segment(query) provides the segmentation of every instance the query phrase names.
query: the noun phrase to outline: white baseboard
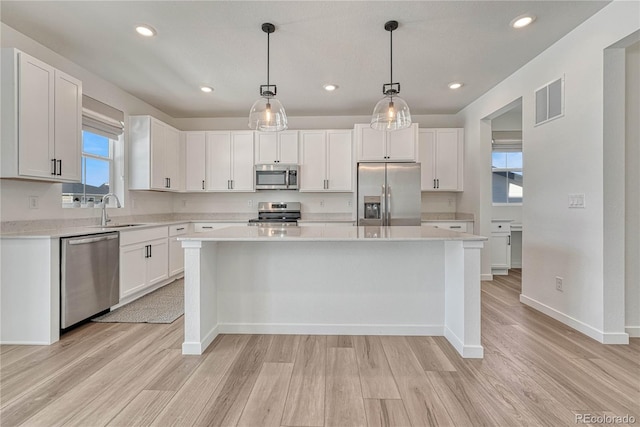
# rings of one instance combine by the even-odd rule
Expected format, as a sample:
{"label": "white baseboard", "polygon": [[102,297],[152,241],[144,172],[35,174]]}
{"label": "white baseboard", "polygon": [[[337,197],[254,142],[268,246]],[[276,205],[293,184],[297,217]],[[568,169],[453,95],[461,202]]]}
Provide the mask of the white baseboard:
{"label": "white baseboard", "polygon": [[481,274],[481,281],[492,281],[493,279],[493,274]]}
{"label": "white baseboard", "polygon": [[0,345],[36,345],[40,346],[45,345],[50,345],[54,343],[52,342],[40,341],[16,341],[10,340],[6,341],[2,340],[4,341],[0,341]]}
{"label": "white baseboard", "polygon": [[202,341],[203,342],[184,342],[182,345],[182,355],[201,355],[208,347],[214,340],[219,334],[219,327],[217,326],[210,330]]}
{"label": "white baseboard", "polygon": [[626,333],[630,336],[628,337],[639,338],[640,338],[640,326],[627,326],[625,329]]}
{"label": "white baseboard", "polygon": [[219,333],[256,334],[293,334],[316,335],[396,335],[419,336],[444,336],[444,325],[372,325],[346,324],[272,324],[232,323],[218,323]]}
{"label": "white baseboard", "polygon": [[606,333],[561,312],[545,304],[521,294],[520,297],[520,302],[533,308],[594,339],[603,344],[628,344],[629,335],[626,333]]}
{"label": "white baseboard", "polygon": [[464,345],[463,343],[456,334],[452,332],[449,328],[445,327],[444,335],[452,346],[454,347],[463,358],[483,358],[483,346],[478,346]]}

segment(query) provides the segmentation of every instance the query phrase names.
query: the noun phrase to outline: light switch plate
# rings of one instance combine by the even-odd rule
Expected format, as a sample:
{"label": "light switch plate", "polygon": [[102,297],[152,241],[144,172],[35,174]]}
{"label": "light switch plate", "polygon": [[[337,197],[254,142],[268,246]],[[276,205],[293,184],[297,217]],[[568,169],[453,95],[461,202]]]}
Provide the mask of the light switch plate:
{"label": "light switch plate", "polygon": [[571,208],[585,208],[585,194],[583,193],[574,193],[568,195],[568,207]]}

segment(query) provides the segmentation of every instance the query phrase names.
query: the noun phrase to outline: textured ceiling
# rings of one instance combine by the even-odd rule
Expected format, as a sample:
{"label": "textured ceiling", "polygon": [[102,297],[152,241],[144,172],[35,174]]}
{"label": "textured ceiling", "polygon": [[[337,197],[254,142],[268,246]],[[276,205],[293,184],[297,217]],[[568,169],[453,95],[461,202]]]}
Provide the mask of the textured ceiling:
{"label": "textured ceiling", "polygon": [[[257,1],[140,1],[4,1],[0,2],[0,17],[3,22],[130,93],[174,117],[238,117],[246,115],[259,94],[259,86],[266,83],[266,34],[261,31],[262,22],[273,22],[277,31],[271,35],[271,83],[278,86],[278,95],[290,116],[333,115],[368,115],[381,95],[382,84],[389,80],[389,33],[382,28],[387,20],[396,19],[401,24],[394,34],[394,80],[401,82],[402,94],[414,114],[445,114],[458,112],[606,5],[606,1],[334,1]],[[510,20],[524,13],[532,13],[538,17],[532,26],[519,30],[509,27]],[[147,23],[157,30],[157,36],[150,39],[139,37],[133,30],[138,23]],[[447,83],[460,80],[466,85],[457,91],[448,90]],[[324,83],[336,83],[340,88],[331,94],[322,89]],[[211,94],[204,94],[198,89],[201,84],[215,88]]]}

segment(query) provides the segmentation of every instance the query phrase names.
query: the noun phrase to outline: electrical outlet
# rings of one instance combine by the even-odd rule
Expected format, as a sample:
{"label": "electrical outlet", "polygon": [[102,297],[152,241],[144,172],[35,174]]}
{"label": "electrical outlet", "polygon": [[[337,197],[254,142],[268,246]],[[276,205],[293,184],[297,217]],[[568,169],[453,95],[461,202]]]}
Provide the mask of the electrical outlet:
{"label": "electrical outlet", "polygon": [[562,292],[563,292],[563,278],[561,277],[556,276],[555,281],[556,279],[556,290]]}
{"label": "electrical outlet", "polygon": [[187,206],[187,200],[183,199],[182,200],[182,206],[183,208]]}
{"label": "electrical outlet", "polygon": [[320,207],[324,207],[324,200],[320,200]]}
{"label": "electrical outlet", "polygon": [[29,196],[28,200],[30,209],[38,209],[39,207],[39,200],[38,196]]}
{"label": "electrical outlet", "polygon": [[253,205],[253,200],[249,199],[247,202],[247,206],[250,207],[254,206]]}
{"label": "electrical outlet", "polygon": [[348,200],[348,207],[352,207],[352,200],[350,200],[352,199]]}

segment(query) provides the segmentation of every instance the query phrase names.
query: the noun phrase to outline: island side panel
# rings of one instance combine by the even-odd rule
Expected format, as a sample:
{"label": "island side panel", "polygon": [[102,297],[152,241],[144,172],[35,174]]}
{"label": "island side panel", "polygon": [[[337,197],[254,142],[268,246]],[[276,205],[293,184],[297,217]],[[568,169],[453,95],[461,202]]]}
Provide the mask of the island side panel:
{"label": "island side panel", "polygon": [[60,288],[59,239],[52,239],[48,237],[23,239],[17,238],[1,238],[0,243],[1,262],[0,313],[0,343],[5,344],[38,345],[49,345],[59,340],[60,324]]}
{"label": "island side panel", "polygon": [[481,302],[480,273],[480,253],[484,243],[480,241],[446,241],[445,249],[445,336],[461,355],[466,358],[483,358],[483,348],[481,344]]}
{"label": "island side panel", "polygon": [[216,271],[217,253],[217,242],[184,241],[182,245],[184,249],[185,267],[184,289],[185,295],[185,334],[182,349],[183,354],[201,355],[218,334],[218,316]]}
{"label": "island side panel", "polygon": [[221,333],[341,334],[444,335],[444,241],[367,241],[345,242],[309,241],[271,241],[219,242],[218,261],[219,325]]}

